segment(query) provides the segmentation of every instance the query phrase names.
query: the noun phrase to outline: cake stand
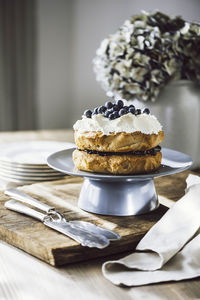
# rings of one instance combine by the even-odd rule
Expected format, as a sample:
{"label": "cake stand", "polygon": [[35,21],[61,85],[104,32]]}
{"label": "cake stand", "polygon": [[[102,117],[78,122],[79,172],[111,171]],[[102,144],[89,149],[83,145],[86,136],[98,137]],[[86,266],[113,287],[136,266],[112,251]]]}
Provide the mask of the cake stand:
{"label": "cake stand", "polygon": [[95,173],[81,171],[75,168],[72,158],[72,153],[75,149],[68,149],[54,153],[48,157],[47,162],[50,167],[58,171],[71,175],[84,177],[84,182],[80,194],[78,202],[78,206],[82,209],[89,212],[105,215],[120,216],[127,216],[143,214],[151,211],[155,209],[159,206],[158,197],[156,192],[153,178],[157,177],[169,175],[184,171],[192,165],[192,161],[191,157],[181,152],[166,148],[162,148],[162,164],[155,172],[142,175],[110,175]]}

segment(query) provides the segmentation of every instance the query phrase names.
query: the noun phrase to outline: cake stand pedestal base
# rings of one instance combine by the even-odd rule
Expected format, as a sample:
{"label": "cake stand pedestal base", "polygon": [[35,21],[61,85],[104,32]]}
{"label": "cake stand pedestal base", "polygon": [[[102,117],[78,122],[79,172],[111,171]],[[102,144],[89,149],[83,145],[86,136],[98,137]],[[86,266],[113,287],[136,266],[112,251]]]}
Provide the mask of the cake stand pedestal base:
{"label": "cake stand pedestal base", "polygon": [[148,174],[122,175],[102,174],[82,171],[75,168],[72,158],[73,149],[68,149],[54,153],[48,157],[47,162],[49,166],[58,171],[75,176],[80,176],[85,178],[79,198],[78,205],[83,210],[93,213],[105,215],[120,216],[129,216],[147,213],[155,209],[159,206],[158,199],[155,188],[153,179],[157,177],[165,176],[181,172],[189,168],[192,164],[192,160],[190,156],[181,152],[166,148],[162,148],[162,162],[159,168],[154,172]]}
{"label": "cake stand pedestal base", "polygon": [[101,180],[96,180],[85,178],[80,194],[78,204],[79,207],[84,210],[93,213],[105,215],[120,216],[127,216],[143,214],[151,211],[155,209],[159,206],[158,199],[155,188],[153,179],[139,180],[126,179],[121,181],[113,181],[113,182]]}

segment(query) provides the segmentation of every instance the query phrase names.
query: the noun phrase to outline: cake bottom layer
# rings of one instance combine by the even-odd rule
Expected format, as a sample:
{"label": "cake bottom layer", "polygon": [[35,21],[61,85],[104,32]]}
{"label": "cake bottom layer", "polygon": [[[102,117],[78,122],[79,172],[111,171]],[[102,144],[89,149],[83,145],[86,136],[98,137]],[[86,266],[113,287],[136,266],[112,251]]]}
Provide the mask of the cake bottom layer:
{"label": "cake bottom layer", "polygon": [[130,174],[143,174],[152,172],[156,170],[160,166],[162,157],[162,153],[159,151],[152,155],[151,154],[139,155],[125,154],[121,155],[117,154],[107,155],[101,155],[93,153],[88,153],[84,151],[76,149],[73,153],[73,160],[75,165],[79,170],[93,172],[108,174],[119,174],[123,175]]}

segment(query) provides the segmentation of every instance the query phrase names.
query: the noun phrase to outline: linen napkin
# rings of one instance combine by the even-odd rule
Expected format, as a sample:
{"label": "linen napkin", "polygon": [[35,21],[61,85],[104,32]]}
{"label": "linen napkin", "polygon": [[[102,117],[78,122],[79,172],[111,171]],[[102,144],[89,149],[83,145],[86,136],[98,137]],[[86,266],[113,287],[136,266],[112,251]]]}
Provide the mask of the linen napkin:
{"label": "linen napkin", "polygon": [[113,283],[117,285],[136,286],[172,280],[176,281],[200,276],[200,234],[199,230],[200,226],[200,177],[193,175],[189,175],[186,181],[187,187],[185,195],[171,207],[161,219],[153,226],[139,243],[136,248],[134,253],[119,260],[105,262],[102,267],[103,275]]}

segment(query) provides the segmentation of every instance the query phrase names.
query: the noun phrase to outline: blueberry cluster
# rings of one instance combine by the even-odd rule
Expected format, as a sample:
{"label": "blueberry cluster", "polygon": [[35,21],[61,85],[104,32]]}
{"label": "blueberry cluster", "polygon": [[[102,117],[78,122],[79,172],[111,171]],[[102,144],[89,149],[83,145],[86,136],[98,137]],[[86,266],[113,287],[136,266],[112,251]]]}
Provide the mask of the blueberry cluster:
{"label": "blueberry cluster", "polygon": [[114,103],[113,103],[109,101],[105,103],[106,104],[95,108],[93,111],[88,109],[88,110],[85,111],[84,114],[87,118],[91,118],[93,114],[94,115],[99,114],[103,114],[104,116],[110,120],[113,120],[122,116],[126,114],[130,113],[134,115],[138,115],[142,113],[150,114],[150,110],[147,108],[146,107],[143,111],[140,109],[136,109],[134,105],[132,105],[126,106],[122,100],[118,100]]}

